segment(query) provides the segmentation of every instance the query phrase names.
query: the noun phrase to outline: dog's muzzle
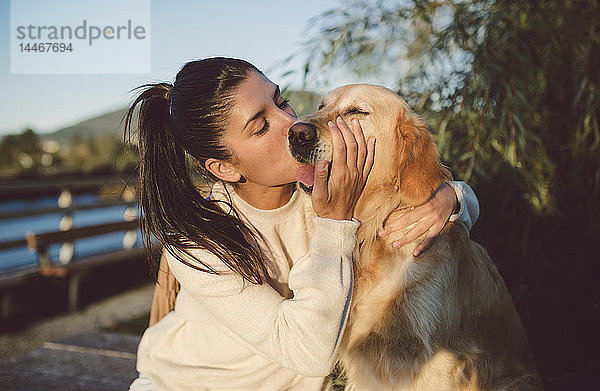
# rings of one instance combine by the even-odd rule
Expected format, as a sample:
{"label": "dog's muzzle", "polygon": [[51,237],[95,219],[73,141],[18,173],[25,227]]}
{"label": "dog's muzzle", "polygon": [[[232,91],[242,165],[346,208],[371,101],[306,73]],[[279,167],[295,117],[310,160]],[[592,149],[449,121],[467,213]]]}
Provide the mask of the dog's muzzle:
{"label": "dog's muzzle", "polygon": [[316,126],[312,124],[303,122],[296,122],[290,129],[288,134],[289,148],[292,155],[297,161],[304,164],[296,171],[297,181],[302,189],[306,192],[310,194],[314,183],[314,163],[316,147],[318,142]]}
{"label": "dog's muzzle", "polygon": [[314,151],[317,144],[317,130],[315,125],[309,123],[297,122],[289,129],[288,138],[291,153],[293,157],[302,163],[315,163],[310,161],[312,152]]}

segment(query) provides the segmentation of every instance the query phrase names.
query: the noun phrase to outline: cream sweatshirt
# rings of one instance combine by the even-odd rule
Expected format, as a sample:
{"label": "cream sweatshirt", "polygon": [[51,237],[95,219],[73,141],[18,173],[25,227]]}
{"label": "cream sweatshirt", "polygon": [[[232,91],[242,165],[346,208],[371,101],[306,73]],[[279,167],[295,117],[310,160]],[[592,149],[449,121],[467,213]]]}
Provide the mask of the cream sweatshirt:
{"label": "cream sweatshirt", "polygon": [[[221,272],[218,276],[188,267],[168,253],[167,260],[172,272],[181,285],[174,310],[145,332],[138,348],[137,370],[151,380],[156,390],[274,390],[322,390],[330,384],[327,376],[333,368],[347,317],[352,293],[352,256],[359,222],[332,220],[315,216],[309,196],[296,190],[287,204],[274,210],[260,210],[246,203],[227,185],[234,207],[243,219],[250,223],[264,236],[266,261],[271,280],[261,285],[250,284],[231,271],[213,254],[204,250],[192,250],[194,255]],[[463,182],[451,182],[461,204],[461,211],[451,219],[460,219],[469,229],[477,218],[479,211],[477,200],[471,189]],[[211,193],[215,199],[226,200],[226,188],[218,182]]]}

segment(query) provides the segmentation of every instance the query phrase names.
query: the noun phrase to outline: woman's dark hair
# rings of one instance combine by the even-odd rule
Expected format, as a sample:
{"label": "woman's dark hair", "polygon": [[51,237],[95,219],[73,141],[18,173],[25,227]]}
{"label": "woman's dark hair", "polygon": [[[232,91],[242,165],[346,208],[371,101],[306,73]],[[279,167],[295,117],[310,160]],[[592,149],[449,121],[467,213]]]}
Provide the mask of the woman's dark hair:
{"label": "woman's dark hair", "polygon": [[[147,248],[151,248],[152,234],[176,257],[189,266],[202,271],[217,273],[214,269],[190,253],[189,248],[206,249],[218,257],[231,269],[250,282],[261,284],[268,274],[263,262],[261,251],[252,229],[244,224],[228,202],[224,209],[218,204],[222,201],[206,200],[193,183],[186,165],[186,153],[193,158],[204,175],[212,176],[204,167],[207,158],[227,160],[233,157],[221,140],[233,102],[235,90],[247,77],[250,72],[260,72],[255,66],[243,60],[227,58],[210,58],[186,63],[177,75],[173,85],[168,83],[146,84],[133,90],[145,88],[137,97],[125,115],[125,139],[132,140],[131,124],[136,106],[140,103],[138,117],[139,161],[138,195],[141,209],[140,220]],[[187,262],[176,255],[175,249],[187,254],[196,260],[198,264]]]}

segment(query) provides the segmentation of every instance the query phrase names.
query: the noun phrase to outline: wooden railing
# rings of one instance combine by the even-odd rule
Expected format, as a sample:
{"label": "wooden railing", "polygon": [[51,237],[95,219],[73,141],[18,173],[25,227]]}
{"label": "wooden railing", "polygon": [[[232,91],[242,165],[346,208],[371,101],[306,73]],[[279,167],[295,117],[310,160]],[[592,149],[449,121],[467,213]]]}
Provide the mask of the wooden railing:
{"label": "wooden railing", "polygon": [[70,243],[78,239],[86,238],[114,232],[136,230],[138,226],[138,220],[125,221],[114,222],[69,229],[64,231],[58,231],[35,234],[31,232],[26,233],[26,240],[28,248],[37,254],[40,267],[42,269],[61,267],[68,264],[72,261],[72,257],[67,262],[63,262],[58,265],[54,265],[48,257],[48,249],[50,245],[59,244]]}
{"label": "wooden railing", "polygon": [[67,214],[77,211],[102,208],[107,207],[123,205],[130,207],[135,206],[135,202],[127,202],[120,200],[103,200],[92,203],[76,205],[72,205],[65,207],[48,207],[31,209],[25,210],[0,212],[0,221],[4,220],[27,217],[41,215],[52,214],[56,213]]}
{"label": "wooden railing", "polygon": [[[0,318],[7,317],[10,311],[10,287],[17,285],[30,278],[57,278],[66,279],[68,286],[68,308],[73,311],[79,307],[78,291],[81,278],[95,268],[105,265],[127,261],[143,257],[146,250],[136,246],[138,222],[136,215],[134,198],[132,192],[124,192],[125,196],[120,199],[102,201],[77,205],[72,205],[72,197],[69,189],[60,193],[57,207],[48,207],[22,211],[0,212],[0,221],[22,217],[38,216],[59,213],[63,215],[57,231],[39,233],[27,232],[24,238],[0,242],[0,250],[27,246],[37,257],[39,263],[35,266],[0,273],[0,290],[2,297],[0,304]],[[74,257],[74,242],[79,239],[87,238],[120,231],[125,231],[122,248],[99,254],[83,257]],[[118,205],[125,205],[126,209],[122,220],[99,224],[73,228],[72,213],[76,211],[103,208]],[[60,245],[59,255],[57,259],[50,259],[48,248],[53,245]],[[158,251],[158,245],[154,250]]]}
{"label": "wooden railing", "polygon": [[26,237],[28,247],[37,253],[39,261],[39,274],[46,277],[66,278],[68,283],[67,298],[69,310],[76,310],[79,306],[79,284],[82,278],[95,268],[111,264],[124,262],[128,260],[142,258],[145,254],[145,248],[131,247],[72,260],[66,263],[53,263],[48,256],[48,247],[53,244],[70,243],[78,239],[87,238],[114,232],[136,230],[138,226],[138,219],[125,221],[94,225],[62,231],[49,232],[38,234],[29,233]]}
{"label": "wooden railing", "polygon": [[123,180],[114,176],[82,176],[79,175],[70,177],[41,177],[34,180],[28,179],[8,179],[2,178],[0,181],[0,200],[13,199],[20,197],[30,197],[33,193],[37,196],[55,196],[66,190],[75,193],[96,193],[101,189],[106,187],[115,186],[124,187]]}

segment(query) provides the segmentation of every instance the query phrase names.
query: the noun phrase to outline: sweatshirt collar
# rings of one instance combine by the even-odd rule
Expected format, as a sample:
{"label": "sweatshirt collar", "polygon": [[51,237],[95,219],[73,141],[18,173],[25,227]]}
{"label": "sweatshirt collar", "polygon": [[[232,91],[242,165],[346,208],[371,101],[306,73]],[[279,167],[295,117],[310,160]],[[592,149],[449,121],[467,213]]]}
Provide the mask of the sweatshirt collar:
{"label": "sweatshirt collar", "polygon": [[251,221],[262,220],[277,221],[285,218],[293,212],[301,201],[302,197],[302,192],[297,189],[295,189],[289,201],[284,205],[278,208],[265,210],[257,208],[245,201],[235,192],[234,187],[230,184],[225,184],[222,182],[216,182],[212,189],[211,194],[215,199],[223,201],[229,201],[228,193],[231,196],[231,200],[233,205],[238,212],[243,215]]}

